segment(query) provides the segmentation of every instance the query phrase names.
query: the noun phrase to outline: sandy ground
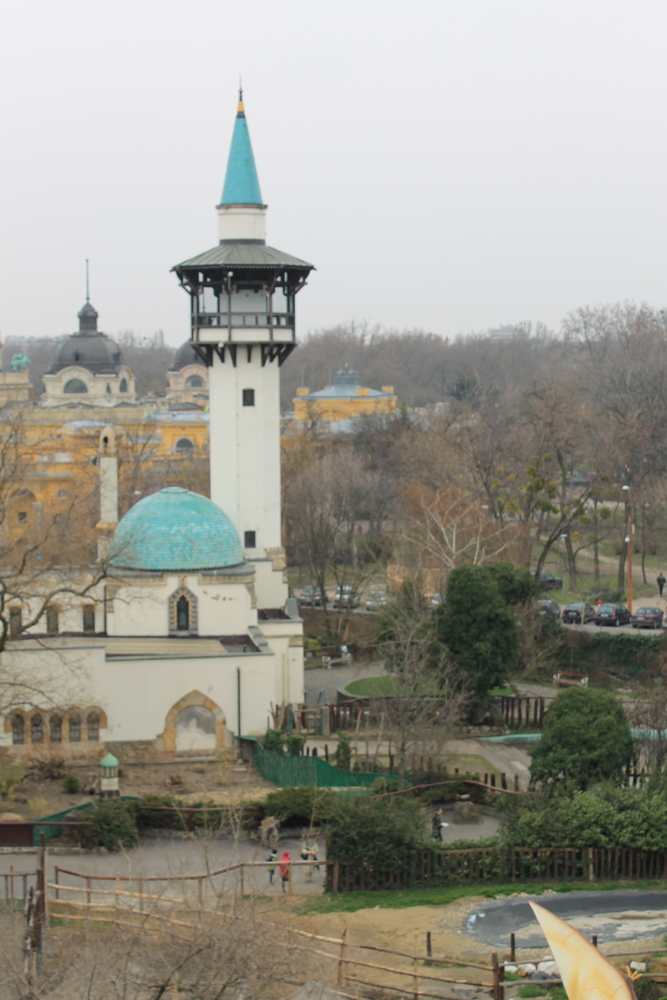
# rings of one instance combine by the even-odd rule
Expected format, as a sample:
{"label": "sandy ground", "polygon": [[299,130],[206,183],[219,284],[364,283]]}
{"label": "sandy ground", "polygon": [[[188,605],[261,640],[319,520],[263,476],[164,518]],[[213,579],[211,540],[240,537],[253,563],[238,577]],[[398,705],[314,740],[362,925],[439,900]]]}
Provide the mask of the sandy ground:
{"label": "sandy ground", "polygon": [[[262,800],[276,788],[260,776],[252,766],[230,766],[216,761],[208,763],[173,762],[166,765],[151,764],[123,765],[121,769],[120,788],[122,795],[141,797],[146,794],[173,795],[187,802],[204,798],[222,804],[235,804],[242,801]],[[12,812],[27,818],[37,818],[67,809],[90,800],[91,796],[83,793],[74,795],[63,793],[62,780],[38,781],[25,776],[12,795],[0,802],[0,812]],[[79,778],[84,789],[94,783],[100,770],[92,766],[72,768],[72,773]]]}

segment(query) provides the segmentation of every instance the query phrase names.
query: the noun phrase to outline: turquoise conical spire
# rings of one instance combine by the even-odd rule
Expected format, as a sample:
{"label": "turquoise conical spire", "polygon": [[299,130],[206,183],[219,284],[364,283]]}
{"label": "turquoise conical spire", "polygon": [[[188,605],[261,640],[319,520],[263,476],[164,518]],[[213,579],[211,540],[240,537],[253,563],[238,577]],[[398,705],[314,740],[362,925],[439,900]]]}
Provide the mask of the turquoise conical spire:
{"label": "turquoise conical spire", "polygon": [[239,100],[221,200],[221,205],[263,205],[244,108],[241,89],[239,89]]}

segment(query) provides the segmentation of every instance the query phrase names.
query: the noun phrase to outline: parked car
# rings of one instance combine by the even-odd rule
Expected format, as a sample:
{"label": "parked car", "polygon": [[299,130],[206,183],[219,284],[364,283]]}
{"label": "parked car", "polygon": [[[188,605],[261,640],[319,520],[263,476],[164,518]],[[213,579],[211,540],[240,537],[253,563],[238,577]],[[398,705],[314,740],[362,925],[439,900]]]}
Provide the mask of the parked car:
{"label": "parked car", "polygon": [[431,599],[431,607],[438,607],[442,602],[442,597],[440,593],[436,592]]}
{"label": "parked car", "polygon": [[571,603],[566,606],[562,613],[562,621],[566,624],[572,623],[579,624],[590,622],[595,620],[596,614],[595,608],[587,603],[580,602],[578,603]]}
{"label": "parked car", "polygon": [[609,625],[617,627],[629,623],[631,618],[631,614],[627,608],[620,604],[603,604],[596,607],[595,624],[599,626],[605,625]]}
{"label": "parked car", "polygon": [[354,608],[358,606],[360,602],[360,598],[354,591],[352,587],[348,585],[341,586],[339,585],[336,589],[333,601],[333,608],[336,609],[342,607]]}
{"label": "parked car", "polygon": [[389,601],[386,592],[380,589],[375,589],[370,591],[369,597],[366,599],[365,606],[367,611],[377,611],[384,607],[386,607]]}
{"label": "parked car", "polygon": [[547,616],[547,617],[560,618],[560,606],[554,600],[548,599],[542,599],[535,602],[535,614],[540,617]]}
{"label": "parked car", "polygon": [[538,586],[539,590],[549,590],[562,589],[563,585],[563,580],[544,571],[539,573]]}
{"label": "parked car", "polygon": [[298,600],[300,606],[322,607],[322,596],[320,588],[315,588],[311,585],[305,585],[302,590]]}
{"label": "parked car", "polygon": [[662,609],[655,607],[641,607],[631,615],[630,622],[633,628],[661,628],[663,620],[663,614]]}

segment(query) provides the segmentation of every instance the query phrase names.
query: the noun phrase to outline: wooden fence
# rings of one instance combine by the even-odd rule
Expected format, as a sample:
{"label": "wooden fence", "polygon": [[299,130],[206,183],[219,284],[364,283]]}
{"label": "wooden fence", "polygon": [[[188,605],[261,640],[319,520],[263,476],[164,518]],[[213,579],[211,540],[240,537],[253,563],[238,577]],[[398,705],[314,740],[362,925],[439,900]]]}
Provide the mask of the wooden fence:
{"label": "wooden fence", "polygon": [[508,728],[522,729],[520,728],[542,730],[545,711],[545,698],[538,696],[500,696],[496,700],[505,723]]}
{"label": "wooden fence", "polygon": [[24,904],[29,897],[30,889],[36,890],[39,871],[16,872],[11,864],[7,872],[0,872],[0,905]]}
{"label": "wooden fence", "polygon": [[338,882],[334,890],[333,871],[327,873],[327,890],[341,892],[368,891],[445,886],[466,883],[501,883],[543,881],[579,881],[593,883],[597,880],[613,881],[622,880],[667,879],[667,852],[629,849],[581,848],[523,848],[496,847],[459,850],[417,850],[391,860],[391,866],[382,867],[366,862],[348,864],[341,860],[337,873]]}
{"label": "wooden fence", "polygon": [[[67,922],[99,923],[149,932],[174,925],[180,935],[188,930],[196,934],[202,917],[230,920],[257,920],[256,916],[245,914],[238,905],[239,894],[244,888],[243,872],[249,868],[267,866],[266,862],[241,864],[199,875],[107,876],[75,872],[57,867],[54,883],[47,883],[49,916]],[[452,994],[457,986],[468,986],[485,991],[495,1000],[503,1000],[504,969],[495,952],[489,964],[473,963],[445,955],[436,954],[432,946],[431,933],[427,935],[425,953],[420,950],[416,935],[413,952],[403,951],[353,941],[349,938],[346,920],[340,937],[319,935],[289,926],[290,948],[324,958],[330,962],[328,979],[342,995],[358,1000],[360,987],[382,988],[411,998],[432,997],[441,1000],[458,1000]],[[222,897],[218,877],[231,872],[241,872],[231,898]],[[266,920],[265,925],[269,932],[286,930]],[[459,970],[474,970],[469,979],[455,973]],[[62,882],[66,875],[78,880],[78,886]],[[320,862],[332,870],[337,869],[335,862]],[[138,883],[137,892],[127,887],[130,882]],[[440,965],[457,967],[450,970],[441,971]],[[356,990],[353,995],[345,992],[347,988]],[[294,867],[309,863],[293,862]]]}

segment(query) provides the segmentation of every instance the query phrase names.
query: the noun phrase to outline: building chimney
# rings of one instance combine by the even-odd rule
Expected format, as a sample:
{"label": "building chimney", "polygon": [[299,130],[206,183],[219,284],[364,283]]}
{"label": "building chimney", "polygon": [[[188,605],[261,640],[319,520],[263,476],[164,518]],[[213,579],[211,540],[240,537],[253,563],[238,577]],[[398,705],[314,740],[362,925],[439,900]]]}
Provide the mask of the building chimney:
{"label": "building chimney", "polygon": [[100,520],[96,526],[98,538],[97,546],[99,562],[104,562],[108,560],[110,554],[112,538],[118,523],[118,470],[116,436],[114,428],[107,426],[101,431],[99,445],[100,491]]}

